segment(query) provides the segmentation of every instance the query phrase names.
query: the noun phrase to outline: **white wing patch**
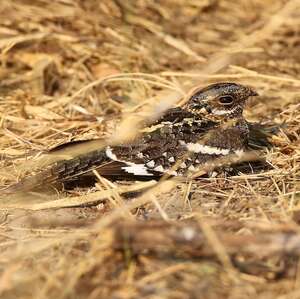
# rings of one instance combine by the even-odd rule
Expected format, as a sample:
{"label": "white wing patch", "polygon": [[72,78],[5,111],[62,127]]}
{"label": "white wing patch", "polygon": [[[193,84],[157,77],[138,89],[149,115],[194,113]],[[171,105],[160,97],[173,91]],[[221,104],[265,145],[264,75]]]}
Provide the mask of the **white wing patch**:
{"label": "white wing patch", "polygon": [[155,166],[155,162],[152,160],[148,162],[147,161],[146,166],[148,166],[149,168],[153,168]]}
{"label": "white wing patch", "polygon": [[154,170],[160,172],[164,172],[164,168],[160,165],[156,167],[152,170]]}
{"label": "white wing patch", "polygon": [[229,149],[224,149],[210,146],[199,144],[201,143],[185,143],[186,147],[190,152],[206,154],[211,155],[227,155],[231,152],[230,151]]}
{"label": "white wing patch", "polygon": [[[113,149],[108,145],[106,148],[106,156],[111,160],[124,163],[127,166],[123,166],[120,168],[130,174],[138,176],[154,176],[153,171],[164,173],[175,176],[182,175],[182,174],[172,170],[168,169],[164,169],[162,165],[155,166],[155,161],[151,160],[144,164],[130,162],[120,159],[113,153]],[[230,149],[224,149],[201,144],[199,143],[187,143],[181,140],[180,144],[186,147],[187,150],[194,153],[198,153],[212,155],[226,155],[230,154]],[[233,152],[238,156],[242,156],[244,152],[241,148]],[[187,168],[186,162],[182,162],[179,167],[179,168],[183,169]],[[192,164],[188,168],[189,171],[195,171],[196,169]],[[168,160],[170,163],[175,162],[174,157],[170,157]],[[201,163],[197,158],[194,163]],[[141,158],[142,156],[138,154],[137,156]]]}
{"label": "white wing patch", "polygon": [[129,173],[139,176],[153,176],[153,174],[148,172],[147,166],[146,168],[144,164],[139,164],[129,163],[131,164],[130,166],[128,162],[125,162],[129,165],[128,166],[120,167],[124,170]]}
{"label": "white wing patch", "polygon": [[111,147],[107,145],[106,150],[106,156],[110,159],[114,161],[125,163],[128,166],[124,166],[120,168],[131,174],[143,176],[153,176],[153,173],[149,172],[148,173],[148,168],[143,164],[138,164],[131,162],[125,161],[121,159],[118,159],[116,155],[113,152]]}
{"label": "white wing patch", "polygon": [[[118,159],[116,155],[113,152],[112,148],[109,146],[106,147],[106,156],[110,159],[114,161],[121,162],[127,165],[120,168],[131,174],[133,174],[137,176],[151,176],[155,175],[151,172],[149,172],[150,168],[151,168],[155,171],[163,173],[166,172],[168,173],[168,170],[165,170],[161,165],[154,167],[155,165],[155,161],[153,160],[150,161],[145,164],[141,164],[130,162],[120,159]],[[177,175],[177,173],[172,171],[172,175]]]}
{"label": "white wing patch", "polygon": [[171,163],[175,162],[175,161],[174,157],[171,157],[167,160]]}

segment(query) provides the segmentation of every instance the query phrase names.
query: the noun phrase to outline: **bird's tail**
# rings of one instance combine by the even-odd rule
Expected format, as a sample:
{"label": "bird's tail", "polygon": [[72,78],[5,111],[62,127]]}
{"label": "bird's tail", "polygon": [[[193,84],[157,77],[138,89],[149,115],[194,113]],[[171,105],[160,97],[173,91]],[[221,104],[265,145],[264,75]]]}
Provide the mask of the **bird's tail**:
{"label": "bird's tail", "polygon": [[17,183],[10,186],[0,191],[3,194],[8,194],[17,192],[28,191],[42,186],[46,184],[51,184],[64,181],[78,176],[82,174],[90,171],[100,165],[107,160],[107,157],[104,150],[96,150],[89,153],[83,154],[69,160],[63,160],[58,162],[51,166],[47,169],[40,171],[34,175],[25,178],[21,180]]}
{"label": "bird's tail", "polygon": [[249,132],[249,145],[250,149],[253,149],[270,148],[273,146],[271,141],[272,137],[272,136],[277,134],[281,125],[269,124],[249,123],[248,122]]}

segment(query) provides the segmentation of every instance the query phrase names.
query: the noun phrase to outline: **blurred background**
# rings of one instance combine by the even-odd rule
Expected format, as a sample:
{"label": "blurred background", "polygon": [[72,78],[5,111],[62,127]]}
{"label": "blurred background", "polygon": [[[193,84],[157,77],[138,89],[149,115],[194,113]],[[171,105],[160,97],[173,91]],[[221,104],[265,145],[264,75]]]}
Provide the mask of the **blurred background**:
{"label": "blurred background", "polygon": [[[158,102],[179,103],[192,89],[219,81],[234,81],[252,86],[261,95],[250,101],[245,112],[247,120],[263,124],[280,125],[279,133],[271,138],[273,148],[267,151],[267,161],[272,169],[262,174],[242,175],[233,178],[211,179],[160,186],[132,203],[119,195],[119,186],[100,181],[96,189],[55,192],[56,201],[42,193],[45,205],[31,205],[34,194],[11,205],[11,198],[0,199],[0,298],[18,298],[152,298],[258,298],[299,298],[299,199],[300,71],[300,0],[294,0],[83,0],[1,0],[0,6],[0,185],[12,184],[41,166],[38,157],[67,143],[111,136],[120,122],[124,121],[119,137],[136,129],[136,123],[128,121],[130,115],[141,116],[148,106]],[[82,206],[82,202],[95,203],[99,197],[93,197],[93,192],[103,192],[114,189],[109,201],[102,200],[95,206]],[[158,222],[137,222],[131,223],[134,219],[153,220]],[[124,214],[124,203],[131,205]],[[78,154],[69,152],[68,157]]]}

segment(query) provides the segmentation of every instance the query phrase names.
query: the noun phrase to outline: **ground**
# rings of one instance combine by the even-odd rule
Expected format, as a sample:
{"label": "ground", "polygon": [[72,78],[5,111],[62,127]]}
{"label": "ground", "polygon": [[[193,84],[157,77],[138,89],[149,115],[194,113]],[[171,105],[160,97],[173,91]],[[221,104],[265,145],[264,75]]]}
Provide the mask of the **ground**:
{"label": "ground", "polygon": [[[0,183],[3,188],[59,160],[69,158],[98,146],[103,138],[115,142],[136,134],[139,122],[162,107],[182,101],[194,89],[217,81],[234,81],[252,86],[260,95],[249,102],[245,112],[247,120],[276,128],[276,133],[268,137],[272,147],[262,149],[260,154],[268,166],[258,171],[194,180],[168,180],[144,182],[110,182],[99,177],[93,186],[64,189],[45,186],[34,192],[20,192],[8,195],[1,194],[0,211],[0,298],[207,298],[300,298],[299,270],[300,242],[299,226],[300,218],[300,138],[300,79],[300,4],[298,0],[242,0],[168,0],[164,1],[76,0],[7,0],[0,3],[0,108],[1,122],[0,145]],[[88,143],[73,143],[78,140],[96,140]]]}

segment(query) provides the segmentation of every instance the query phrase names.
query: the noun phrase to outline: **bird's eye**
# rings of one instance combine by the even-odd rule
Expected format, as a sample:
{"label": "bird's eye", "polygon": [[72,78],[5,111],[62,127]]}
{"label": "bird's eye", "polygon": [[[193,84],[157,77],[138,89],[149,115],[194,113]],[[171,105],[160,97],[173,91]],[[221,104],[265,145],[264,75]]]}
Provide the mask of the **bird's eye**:
{"label": "bird's eye", "polygon": [[222,96],[219,98],[219,102],[223,105],[230,105],[232,104],[234,100],[232,96],[226,95],[227,96]]}

